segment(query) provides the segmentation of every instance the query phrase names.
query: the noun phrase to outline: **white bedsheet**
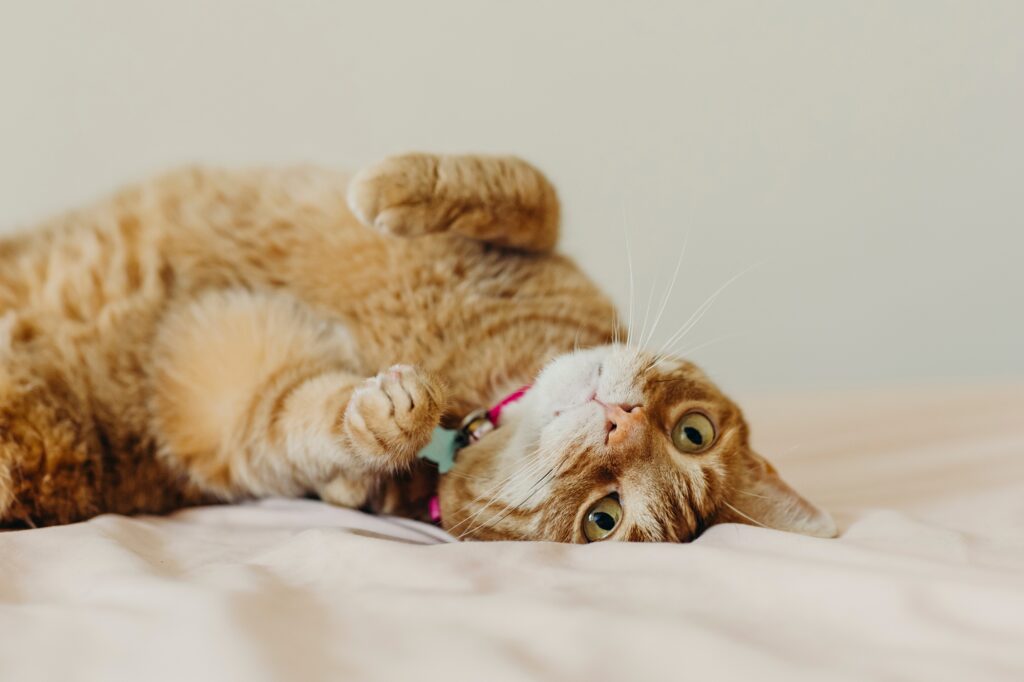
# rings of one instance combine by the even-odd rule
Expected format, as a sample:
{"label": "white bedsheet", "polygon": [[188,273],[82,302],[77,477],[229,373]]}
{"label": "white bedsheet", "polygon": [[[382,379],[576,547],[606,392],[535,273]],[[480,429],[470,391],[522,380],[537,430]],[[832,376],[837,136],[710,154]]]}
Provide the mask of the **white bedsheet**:
{"label": "white bedsheet", "polygon": [[831,542],[738,525],[714,527],[693,544],[564,546],[544,543],[449,543],[432,527],[369,516],[305,500],[269,500],[253,505],[193,509],[165,518],[104,516],[79,525],[0,534],[0,680],[463,680],[824,679],[1024,680],[1024,389],[898,391],[745,399],[756,444],[797,488],[836,513],[843,536]]}

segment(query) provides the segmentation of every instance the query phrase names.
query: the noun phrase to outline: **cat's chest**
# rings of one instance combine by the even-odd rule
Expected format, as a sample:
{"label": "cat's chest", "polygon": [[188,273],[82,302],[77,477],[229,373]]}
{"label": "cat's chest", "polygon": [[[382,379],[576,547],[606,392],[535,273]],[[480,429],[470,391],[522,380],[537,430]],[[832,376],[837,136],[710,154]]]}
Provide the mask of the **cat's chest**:
{"label": "cat's chest", "polygon": [[365,373],[370,374],[396,363],[416,364],[440,376],[453,389],[455,401],[476,408],[518,384],[529,382],[549,359],[578,345],[603,343],[611,339],[616,317],[609,300],[568,259],[553,255],[532,255],[488,247],[464,239],[440,236],[415,239],[370,238],[363,232],[357,249],[348,244],[332,254],[321,254],[303,292],[303,297],[316,302],[318,308],[343,321],[354,338]]}
{"label": "cat's chest", "polygon": [[530,262],[531,271],[523,272],[497,267],[439,274],[436,269],[396,279],[361,300],[350,312],[359,351],[371,372],[398,362],[416,364],[440,376],[453,391],[452,400],[459,410],[474,409],[531,381],[547,361],[578,346],[604,343],[612,339],[615,316],[610,304],[592,285],[566,272],[550,273]]}

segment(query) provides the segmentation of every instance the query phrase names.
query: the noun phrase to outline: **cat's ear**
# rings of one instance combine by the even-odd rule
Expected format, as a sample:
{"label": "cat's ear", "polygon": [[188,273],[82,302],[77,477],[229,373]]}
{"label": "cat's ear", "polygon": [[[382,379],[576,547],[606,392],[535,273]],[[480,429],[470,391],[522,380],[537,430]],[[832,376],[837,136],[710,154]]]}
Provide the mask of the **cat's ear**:
{"label": "cat's ear", "polygon": [[729,499],[729,503],[721,520],[756,525],[823,538],[836,538],[837,529],[834,521],[829,514],[804,498],[786,483],[765,459],[754,453],[750,453],[744,469],[740,474]]}

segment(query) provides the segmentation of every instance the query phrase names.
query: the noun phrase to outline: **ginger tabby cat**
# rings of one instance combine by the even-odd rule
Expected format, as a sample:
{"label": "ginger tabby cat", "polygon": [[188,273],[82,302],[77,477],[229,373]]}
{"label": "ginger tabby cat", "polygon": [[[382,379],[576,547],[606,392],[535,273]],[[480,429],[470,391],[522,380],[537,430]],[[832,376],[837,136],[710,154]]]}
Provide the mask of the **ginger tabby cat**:
{"label": "ginger tabby cat", "polygon": [[[66,523],[103,513],[162,513],[186,505],[277,495],[314,495],[335,504],[426,519],[430,497],[439,495],[442,525],[456,536],[475,539],[687,541],[715,522],[741,522],[823,536],[836,534],[830,517],[797,495],[751,447],[741,412],[693,364],[618,342],[616,314],[608,299],[566,258],[554,253],[560,216],[556,194],[544,175],[522,160],[508,157],[406,155],[385,161],[353,177],[312,168],[271,171],[184,170],[169,174],[0,242],[0,523],[11,528]],[[471,410],[493,405],[524,384],[532,388],[504,408],[499,428],[460,451],[450,474],[417,457],[439,423],[455,428]]]}

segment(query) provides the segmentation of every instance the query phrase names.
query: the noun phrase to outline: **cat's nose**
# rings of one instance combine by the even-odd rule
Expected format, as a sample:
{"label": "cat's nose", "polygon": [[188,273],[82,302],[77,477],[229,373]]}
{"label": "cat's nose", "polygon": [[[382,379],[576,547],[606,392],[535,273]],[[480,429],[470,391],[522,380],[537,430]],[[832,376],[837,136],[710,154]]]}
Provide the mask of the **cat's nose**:
{"label": "cat's nose", "polygon": [[623,442],[632,437],[641,429],[645,417],[642,407],[634,405],[602,404],[604,408],[605,418],[606,444],[615,445]]}

